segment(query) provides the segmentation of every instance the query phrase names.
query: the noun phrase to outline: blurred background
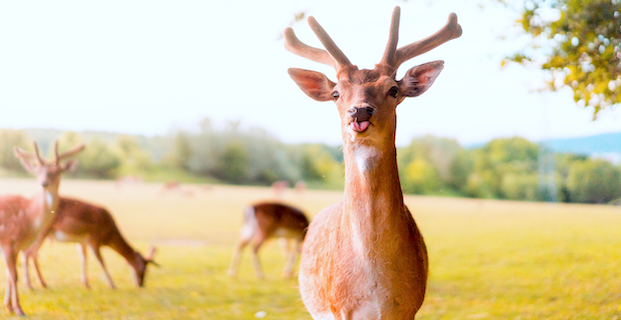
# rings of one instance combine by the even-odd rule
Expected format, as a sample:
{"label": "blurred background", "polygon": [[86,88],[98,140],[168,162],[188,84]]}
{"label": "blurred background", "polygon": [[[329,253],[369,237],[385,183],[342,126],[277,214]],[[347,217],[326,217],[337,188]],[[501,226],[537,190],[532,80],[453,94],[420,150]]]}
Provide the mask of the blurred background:
{"label": "blurred background", "polygon": [[294,67],[321,71],[335,81],[334,69],[293,55],[283,48],[282,30],[291,25],[302,42],[322,47],[304,20],[313,14],[351,60],[361,68],[372,68],[384,51],[392,9],[401,5],[400,47],[436,32],[445,22],[450,12],[457,13],[464,35],[404,64],[397,78],[414,65],[442,59],[446,67],[432,88],[419,98],[405,100],[398,108],[397,146],[403,187],[406,193],[486,198],[597,203],[618,202],[621,197],[621,111],[615,104],[621,100],[619,0],[585,2],[549,0],[521,1],[472,0],[344,1],[234,1],[115,1],[100,3],[73,1],[0,3],[0,126],[0,176],[11,177],[26,175],[10,150],[14,144],[28,149],[33,138],[47,151],[57,137],[66,149],[81,141],[89,143],[86,151],[79,155],[80,168],[74,177],[93,179],[125,179],[265,185],[284,180],[292,183],[304,181],[312,188],[341,189],[343,172],[339,120],[334,103],[318,103],[305,96],[287,75],[287,68]]}

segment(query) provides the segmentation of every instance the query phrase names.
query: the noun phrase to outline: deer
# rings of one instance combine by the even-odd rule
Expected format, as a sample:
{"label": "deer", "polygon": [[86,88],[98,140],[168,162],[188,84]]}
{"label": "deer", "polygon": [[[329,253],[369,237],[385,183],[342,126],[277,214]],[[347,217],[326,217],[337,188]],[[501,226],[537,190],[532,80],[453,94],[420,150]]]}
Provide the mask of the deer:
{"label": "deer", "polygon": [[75,169],[78,161],[73,159],[62,161],[85,149],[83,144],[78,145],[66,152],[58,153],[58,141],[56,141],[54,147],[55,158],[51,161],[44,160],[40,155],[38,145],[34,142],[34,155],[15,146],[13,150],[15,155],[27,171],[36,176],[41,190],[31,199],[27,199],[19,195],[0,195],[0,245],[6,265],[7,282],[4,300],[4,304],[9,314],[26,315],[20,305],[17,287],[17,272],[16,268],[17,256],[20,251],[26,250],[32,245],[40,245],[52,224],[58,210],[59,200],[58,192],[62,173]]}
{"label": "deer", "polygon": [[266,240],[273,238],[280,238],[282,247],[287,259],[286,264],[282,272],[282,276],[286,278],[291,278],[296,261],[309,224],[307,216],[300,210],[285,204],[274,202],[261,202],[246,207],[244,211],[244,218],[241,233],[241,238],[237,245],[233,255],[228,273],[229,277],[236,277],[244,248],[252,241],[253,260],[253,264],[256,274],[259,279],[264,279],[264,274],[262,270],[258,254],[259,249]]}
{"label": "deer", "polygon": [[434,61],[410,68],[401,80],[396,80],[396,72],[401,64],[461,35],[462,31],[455,14],[451,13],[446,24],[434,34],[422,40],[397,48],[400,14],[400,7],[393,10],[388,42],[381,60],[372,70],[359,68],[351,63],[326,32],[312,16],[306,20],[326,50],[307,46],[297,38],[292,28],[284,29],[285,49],[297,55],[336,68],[336,83],[320,72],[293,68],[288,69],[288,74],[305,94],[316,101],[335,101],[340,116],[345,170],[344,192],[341,201],[324,209],[317,214],[310,225],[303,245],[298,280],[303,303],[314,319],[414,319],[424,300],[428,274],[428,255],[423,237],[411,213],[404,203],[397,167],[395,142],[396,126],[396,108],[405,98],[418,96],[428,90],[443,68],[443,61]]}
{"label": "deer", "polygon": [[[156,248],[152,246],[144,257],[129,244],[123,236],[117,226],[112,215],[104,208],[79,200],[60,196],[54,221],[47,236],[60,242],[77,242],[78,251],[81,264],[81,281],[86,288],[90,288],[87,275],[87,247],[89,247],[103,270],[105,280],[111,289],[117,289],[107,269],[100,251],[101,247],[106,246],[114,250],[126,260],[130,267],[134,284],[138,287],[143,287],[145,282],[145,275],[149,264],[159,266],[153,259]],[[42,287],[47,288],[47,284],[42,276],[37,259],[37,253],[41,246],[33,246],[24,252],[23,260],[24,278],[27,287],[32,289],[29,273],[29,261],[32,261],[35,268],[37,278]]]}

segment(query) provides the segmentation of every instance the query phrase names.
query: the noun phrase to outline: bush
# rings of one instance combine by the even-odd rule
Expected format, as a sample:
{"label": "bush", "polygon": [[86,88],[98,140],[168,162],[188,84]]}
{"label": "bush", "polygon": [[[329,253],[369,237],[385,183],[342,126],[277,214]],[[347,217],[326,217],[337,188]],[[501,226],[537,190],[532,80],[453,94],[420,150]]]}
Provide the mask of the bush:
{"label": "bush", "polygon": [[[122,163],[121,158],[115,153],[111,149],[106,143],[99,139],[92,139],[83,151],[75,156],[79,160],[79,164],[77,172],[78,176],[91,178],[108,179],[113,179],[117,177],[119,169]],[[74,145],[70,145],[72,148]]]}
{"label": "bush", "polygon": [[538,176],[535,174],[518,174],[510,173],[504,175],[501,184],[502,193],[506,199],[515,200],[535,201],[540,200],[538,181]]}
{"label": "bush", "polygon": [[420,158],[410,163],[405,169],[404,172],[402,184],[404,186],[404,190],[408,193],[419,194],[427,194],[438,190],[442,183],[437,169],[424,159]]}
{"label": "bush", "polygon": [[592,203],[606,203],[615,199],[621,197],[621,170],[605,160],[585,160],[573,163],[570,168],[567,180],[567,186],[570,202]]}

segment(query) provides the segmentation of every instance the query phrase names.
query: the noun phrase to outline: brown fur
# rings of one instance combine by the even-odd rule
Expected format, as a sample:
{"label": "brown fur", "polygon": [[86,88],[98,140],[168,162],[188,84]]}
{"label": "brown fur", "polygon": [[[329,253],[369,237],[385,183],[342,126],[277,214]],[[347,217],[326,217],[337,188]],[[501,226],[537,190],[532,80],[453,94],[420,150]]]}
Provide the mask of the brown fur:
{"label": "brown fur", "polygon": [[63,158],[72,156],[83,149],[85,145],[79,145],[67,152],[60,154],[58,150],[58,142],[55,146],[55,157],[53,161],[49,162],[41,158],[37,144],[34,143],[35,155],[14,146],[14,153],[26,170],[36,176],[40,188],[38,192],[31,200],[15,195],[0,196],[0,245],[6,266],[7,282],[4,300],[4,304],[8,312],[18,315],[25,315],[20,305],[17,289],[17,272],[16,268],[17,256],[19,252],[27,249],[31,246],[38,246],[44,239],[52,223],[58,207],[58,191],[62,173],[75,168],[76,162],[72,160],[61,162]]}
{"label": "brown fur", "polygon": [[[270,238],[279,238],[283,239],[283,248],[288,260],[283,271],[283,277],[291,277],[293,274],[293,268],[309,225],[309,221],[305,214],[298,209],[291,206],[280,203],[270,202],[264,202],[255,204],[247,208],[245,212],[242,233],[242,237],[237,246],[232,258],[231,265],[229,269],[229,276],[236,277],[243,249],[251,242],[253,242],[253,261],[256,273],[259,278],[264,277],[258,256],[258,252],[263,243]],[[293,240],[295,246],[290,249],[289,240]]]}
{"label": "brown fur", "polygon": [[[321,211],[311,224],[303,247],[299,278],[301,295],[305,305],[315,319],[413,319],[424,299],[428,272],[428,258],[424,240],[410,212],[404,204],[397,168],[395,140],[396,126],[396,106],[406,98],[420,95],[431,86],[444,66],[441,60],[410,68],[402,80],[395,80],[396,69],[404,61],[461,35],[461,30],[454,14],[449,16],[449,23],[440,31],[431,37],[397,50],[396,46],[400,11],[398,7],[394,11],[390,37],[383,60],[372,70],[360,70],[350,62],[312,17],[307,20],[328,52],[301,44],[291,29],[285,30],[286,48],[300,56],[336,67],[338,83],[333,82],[319,72],[290,68],[289,75],[309,97],[319,101],[335,100],[340,115],[345,166],[345,186],[343,200]],[[360,110],[365,110],[365,116],[359,120],[356,116]]]}
{"label": "brown fur", "polygon": [[[132,268],[136,285],[140,287],[144,286],[144,278],[148,263],[152,262],[152,252],[146,258],[132,248],[121,234],[112,216],[106,209],[78,200],[60,196],[57,214],[48,236],[59,241],[65,241],[78,242],[80,249],[82,263],[82,281],[86,287],[89,287],[86,270],[86,247],[89,246],[103,269],[109,286],[115,288],[100,253],[100,248],[106,245],[122,256]],[[42,286],[47,287],[41,275],[36,258],[39,247],[33,247],[25,253],[25,257],[33,260],[38,279]],[[24,264],[25,278],[28,287],[32,287],[28,275],[28,265],[27,260]],[[65,239],[62,237],[70,237]]]}

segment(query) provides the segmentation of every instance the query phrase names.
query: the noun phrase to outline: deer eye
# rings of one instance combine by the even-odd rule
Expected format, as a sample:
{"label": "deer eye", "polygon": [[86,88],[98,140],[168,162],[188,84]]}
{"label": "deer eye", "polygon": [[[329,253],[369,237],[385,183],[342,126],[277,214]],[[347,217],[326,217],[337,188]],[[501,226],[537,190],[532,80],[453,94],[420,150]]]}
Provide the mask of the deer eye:
{"label": "deer eye", "polygon": [[333,93],[333,97],[336,101],[340,96],[340,95],[338,91],[334,91]]}
{"label": "deer eye", "polygon": [[396,86],[394,86],[390,88],[387,94],[388,95],[394,97],[392,98],[396,98],[399,92],[399,88]]}

